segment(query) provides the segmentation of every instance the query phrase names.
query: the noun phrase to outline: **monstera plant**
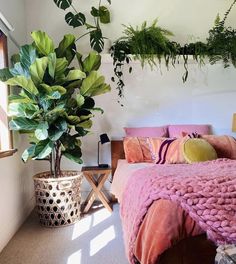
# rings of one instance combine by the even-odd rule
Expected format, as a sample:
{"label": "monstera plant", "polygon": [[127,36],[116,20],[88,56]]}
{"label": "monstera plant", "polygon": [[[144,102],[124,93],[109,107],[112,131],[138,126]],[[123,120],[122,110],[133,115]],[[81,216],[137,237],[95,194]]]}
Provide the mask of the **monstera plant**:
{"label": "monstera plant", "polygon": [[[80,185],[82,177],[81,173],[76,171],[61,171],[61,160],[63,156],[77,163],[82,163],[81,138],[87,134],[92,125],[93,111],[103,111],[96,107],[93,97],[110,91],[110,86],[105,83],[105,79],[98,71],[102,59],[96,52],[92,52],[85,59],[76,51],[75,38],[72,34],[65,35],[56,49],[52,40],[45,32],[36,31],[31,34],[34,43],[20,47],[19,54],[13,56],[13,68],[0,69],[0,79],[9,85],[19,88],[17,93],[10,95],[9,100],[10,129],[28,134],[30,146],[22,153],[22,160],[25,162],[29,160],[48,160],[50,164],[50,171],[34,176],[36,201],[41,224],[45,226],[57,226],[70,224],[79,219],[80,211]],[[77,68],[70,66],[74,58],[77,58]]]}

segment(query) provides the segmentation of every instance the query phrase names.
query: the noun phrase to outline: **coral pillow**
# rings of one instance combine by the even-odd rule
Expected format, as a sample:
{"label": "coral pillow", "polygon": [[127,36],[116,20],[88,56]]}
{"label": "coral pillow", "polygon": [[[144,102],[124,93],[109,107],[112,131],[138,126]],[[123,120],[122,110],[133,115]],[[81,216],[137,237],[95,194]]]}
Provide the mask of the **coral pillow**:
{"label": "coral pillow", "polygon": [[186,163],[185,159],[183,155],[182,148],[183,143],[189,138],[187,137],[175,139],[177,138],[148,138],[147,140],[149,143],[151,152],[154,160],[156,164],[162,164],[169,163],[167,164],[178,163]]}
{"label": "coral pillow", "polygon": [[126,157],[127,162],[131,163],[146,162],[153,162],[149,146],[147,142],[147,138],[143,137],[125,137],[123,141],[124,150],[125,154],[125,159]]}
{"label": "coral pillow", "polygon": [[209,125],[169,125],[168,127],[169,137],[182,137],[182,134],[183,132],[187,134],[196,133],[206,135],[211,134],[211,126]]}
{"label": "coral pillow", "polygon": [[217,159],[217,154],[215,150],[212,145],[205,140],[203,139],[195,138],[191,138],[187,140],[186,140],[183,145],[183,153],[185,160],[189,163],[200,162]]}
{"label": "coral pillow", "polygon": [[223,158],[236,159],[236,141],[234,137],[225,135],[218,136],[214,135],[203,135],[200,137],[204,139],[213,146],[217,153],[218,157],[219,158]]}
{"label": "coral pillow", "polygon": [[124,128],[126,135],[126,136],[131,137],[167,137],[168,135],[168,133],[167,126],[163,126],[159,127],[126,127]]}

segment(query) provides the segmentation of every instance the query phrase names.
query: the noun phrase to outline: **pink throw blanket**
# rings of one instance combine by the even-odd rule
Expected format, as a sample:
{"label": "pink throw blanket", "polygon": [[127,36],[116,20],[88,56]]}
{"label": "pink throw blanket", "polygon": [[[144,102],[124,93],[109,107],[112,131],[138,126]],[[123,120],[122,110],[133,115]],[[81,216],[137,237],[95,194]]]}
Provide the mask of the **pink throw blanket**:
{"label": "pink throw blanket", "polygon": [[134,264],[134,258],[133,254],[136,237],[138,233],[139,227],[150,205],[157,199],[169,199],[179,204],[199,225],[207,234],[210,239],[219,244],[224,243],[236,243],[236,161],[225,159],[219,159],[214,161],[191,164],[154,165],[153,167],[142,169],[135,172],[128,182],[125,189],[121,205],[121,217],[123,224],[124,236],[126,249],[130,262]]}

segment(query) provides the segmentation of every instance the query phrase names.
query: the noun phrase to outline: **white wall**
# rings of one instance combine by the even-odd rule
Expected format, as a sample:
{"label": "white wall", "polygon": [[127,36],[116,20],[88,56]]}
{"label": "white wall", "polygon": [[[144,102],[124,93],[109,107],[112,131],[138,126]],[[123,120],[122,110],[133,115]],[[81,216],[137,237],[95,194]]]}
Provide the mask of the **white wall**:
{"label": "white wall", "polygon": [[[184,72],[183,63],[167,71],[162,64],[162,70],[151,71],[148,67],[142,70],[139,63],[133,63],[133,74],[125,74],[125,87],[124,108],[117,103],[117,92],[113,83],[111,93],[96,98],[97,105],[102,107],[105,111],[104,115],[96,115],[93,128],[93,134],[83,139],[83,155],[85,164],[96,164],[97,148],[98,137],[100,133],[107,132],[111,138],[119,138],[124,135],[123,126],[148,126],[175,123],[202,123],[212,124],[214,132],[218,134],[230,134],[232,113],[235,111],[236,69],[224,69],[221,64],[212,66],[208,64],[200,69],[195,63],[189,65],[189,79],[184,85],[181,78]],[[111,6],[112,20],[111,24],[104,26],[104,33],[113,41],[119,37],[123,29],[121,24],[139,25],[145,20],[150,22],[158,17],[159,25],[174,32],[176,36],[174,38],[182,43],[198,39],[205,40],[218,12],[222,18],[232,1],[226,0],[199,0],[195,1],[183,0],[157,0],[141,1],[133,0],[127,1],[123,0],[113,1]],[[65,12],[57,8],[52,1],[26,0],[27,20],[28,32],[37,29],[45,30],[58,42],[67,31],[79,36],[83,33],[78,29],[72,30],[64,21]],[[108,82],[113,74],[111,61],[105,56],[104,62],[101,69]],[[97,5],[97,1],[74,1],[80,9],[89,11],[90,2]],[[236,7],[235,6],[226,22],[236,28]],[[78,42],[78,49],[86,53],[88,49],[87,39]],[[79,168],[79,166],[65,160],[64,166],[68,168]],[[109,162],[109,146],[104,146],[105,155],[104,160]],[[36,167],[39,171],[44,167],[42,163]],[[50,23],[47,17],[51,18]]]}
{"label": "white wall", "polygon": [[[26,144],[23,138],[16,134],[14,147],[18,148],[18,152],[13,156],[0,159],[0,213],[0,252],[8,242],[26,218],[34,207],[33,186],[32,175],[34,174],[32,162],[25,165],[22,163],[20,156]],[[24,1],[22,0],[0,0],[0,10],[9,21],[15,28],[15,30],[12,35],[21,45],[26,42],[25,14]],[[10,55],[18,50],[10,40],[8,44]]]}

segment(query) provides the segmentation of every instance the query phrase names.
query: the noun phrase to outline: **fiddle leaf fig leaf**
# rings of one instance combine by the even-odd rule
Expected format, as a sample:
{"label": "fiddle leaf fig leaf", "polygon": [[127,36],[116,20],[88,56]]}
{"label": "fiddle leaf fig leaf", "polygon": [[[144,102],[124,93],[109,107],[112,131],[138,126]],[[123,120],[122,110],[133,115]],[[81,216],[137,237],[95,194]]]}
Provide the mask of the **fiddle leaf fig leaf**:
{"label": "fiddle leaf fig leaf", "polygon": [[43,140],[37,143],[35,149],[35,157],[32,159],[43,159],[50,155],[52,151],[53,147],[53,142],[48,139],[44,139],[46,140]]}
{"label": "fiddle leaf fig leaf", "polygon": [[11,130],[26,130],[31,131],[36,129],[38,125],[38,122],[37,122],[33,120],[28,119],[28,118],[21,117],[18,117],[14,118],[14,119],[10,121],[9,126]]}
{"label": "fiddle leaf fig leaf", "polygon": [[67,150],[63,152],[62,151],[62,155],[63,155],[70,160],[75,162],[79,164],[82,164],[83,162],[81,158],[80,158],[82,155],[81,149],[78,147],[75,149],[71,150]]}
{"label": "fiddle leaf fig leaf", "polygon": [[90,52],[90,53],[85,59],[83,62],[83,69],[85,72],[89,72],[98,70],[101,64],[101,57],[98,53],[93,51],[94,52]]}
{"label": "fiddle leaf fig leaf", "polygon": [[85,24],[86,20],[86,19],[83,13],[78,13],[74,15],[72,12],[70,12],[66,14],[65,19],[68,25],[72,26],[73,28],[77,27],[82,26]]}
{"label": "fiddle leaf fig leaf", "polygon": [[35,137],[39,140],[43,140],[47,139],[48,135],[48,129],[49,127],[47,122],[42,122],[44,123],[40,123],[36,129],[35,132]]}
{"label": "fiddle leaf fig leaf", "polygon": [[42,58],[35,59],[37,60],[30,66],[30,72],[31,78],[36,85],[40,84],[42,83],[46,68],[47,68],[48,62],[48,58],[46,57],[42,57]]}
{"label": "fiddle leaf fig leaf", "polygon": [[110,23],[110,13],[108,9],[106,9],[108,8],[104,6],[100,6],[99,9],[99,15],[101,23],[106,24]]}
{"label": "fiddle leaf fig leaf", "polygon": [[9,116],[26,117],[30,119],[34,116],[35,113],[39,111],[39,107],[36,105],[30,103],[18,102],[13,102],[15,103],[10,103],[8,109],[8,114]]}
{"label": "fiddle leaf fig leaf", "polygon": [[4,82],[13,77],[13,75],[10,71],[9,68],[2,68],[4,69],[0,69],[0,80]]}
{"label": "fiddle leaf fig leaf", "polygon": [[78,126],[86,129],[90,129],[92,126],[92,120],[87,120],[85,121],[84,121],[80,123],[79,124]]}
{"label": "fiddle leaf fig leaf", "polygon": [[25,45],[20,48],[19,57],[20,55],[20,61],[22,66],[25,70],[29,71],[30,66],[35,62],[37,56],[36,55],[36,51],[35,47],[32,46],[34,45]]}
{"label": "fiddle leaf fig leaf", "polygon": [[31,35],[34,41],[34,43],[39,53],[47,56],[48,55],[53,52],[54,52],[54,44],[52,40],[45,32],[39,31],[35,31],[31,33]]}
{"label": "fiddle leaf fig leaf", "polygon": [[104,46],[104,42],[101,30],[99,29],[95,30],[94,30],[90,32],[90,44],[93,49],[99,53],[103,50]]}
{"label": "fiddle leaf fig leaf", "polygon": [[35,95],[39,94],[38,93],[38,91],[36,87],[31,79],[27,79],[23,76],[17,76],[7,80],[6,82],[8,85],[15,86],[19,86],[23,88],[29,93]]}
{"label": "fiddle leaf fig leaf", "polygon": [[57,55],[58,58],[63,58],[64,56],[67,60],[69,64],[73,59],[75,57],[76,51],[75,40],[76,42],[75,36],[71,34],[66,34],[63,39],[59,44],[58,48],[55,51]]}
{"label": "fiddle leaf fig leaf", "polygon": [[50,76],[54,79],[56,67],[56,59],[57,61],[56,53],[52,52],[54,53],[50,53],[48,56],[48,71]]}
{"label": "fiddle leaf fig leaf", "polygon": [[68,81],[72,81],[86,78],[86,74],[83,72],[79,70],[72,70],[70,71],[69,71],[68,75],[67,75],[65,80]]}
{"label": "fiddle leaf fig leaf", "polygon": [[15,68],[10,69],[10,73],[14,76],[22,76],[22,75],[26,77],[27,78],[31,77],[30,76],[29,71],[22,67],[22,64],[19,62],[15,64],[14,67]]}
{"label": "fiddle leaf fig leaf", "polygon": [[33,158],[35,150],[35,146],[36,146],[35,144],[31,146],[25,150],[22,154],[22,156],[21,156],[23,161],[26,162],[31,159]]}
{"label": "fiddle leaf fig leaf", "polygon": [[76,97],[77,105],[80,107],[84,104],[85,100],[85,98],[80,94],[79,93]]}
{"label": "fiddle leaf fig leaf", "polygon": [[54,2],[59,8],[64,10],[70,7],[72,3],[72,0],[54,0]]}
{"label": "fiddle leaf fig leaf", "polygon": [[110,85],[108,85],[104,83],[105,80],[104,76],[100,75],[97,71],[92,71],[89,75],[83,82],[81,87],[80,92],[83,96],[92,96],[99,95],[106,92],[110,91]]}
{"label": "fiddle leaf fig leaf", "polygon": [[68,65],[68,60],[67,62],[66,58],[60,58],[56,60],[56,64],[55,75],[57,76],[61,76],[65,71]]}

